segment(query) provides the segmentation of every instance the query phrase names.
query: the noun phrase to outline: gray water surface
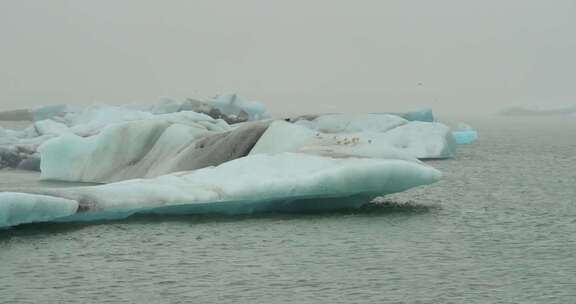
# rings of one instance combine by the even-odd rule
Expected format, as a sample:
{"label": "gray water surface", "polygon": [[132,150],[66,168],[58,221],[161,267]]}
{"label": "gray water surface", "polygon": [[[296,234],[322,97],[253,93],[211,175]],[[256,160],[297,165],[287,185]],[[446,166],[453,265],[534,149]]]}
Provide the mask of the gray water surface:
{"label": "gray water surface", "polygon": [[477,144],[460,148],[457,160],[430,162],[445,173],[445,179],[436,184],[389,197],[384,204],[361,209],[317,214],[276,214],[235,217],[206,216],[140,217],[122,221],[87,224],[55,224],[25,225],[0,232],[0,303],[392,303],[576,303],[576,123],[576,119],[495,119],[468,121],[479,129],[481,139]]}

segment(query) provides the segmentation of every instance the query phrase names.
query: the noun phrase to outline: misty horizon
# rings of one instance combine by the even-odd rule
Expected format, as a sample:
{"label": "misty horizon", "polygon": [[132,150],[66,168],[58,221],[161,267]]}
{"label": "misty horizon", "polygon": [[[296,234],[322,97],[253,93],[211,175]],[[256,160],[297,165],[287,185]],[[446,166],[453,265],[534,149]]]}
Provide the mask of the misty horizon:
{"label": "misty horizon", "polygon": [[523,105],[568,106],[575,104],[573,80],[576,75],[576,62],[571,59],[576,50],[574,1],[487,1],[467,4],[454,0],[436,2],[366,1],[361,4],[329,1],[274,3],[257,0],[223,5],[207,1],[167,3],[114,2],[110,1],[86,2],[57,0],[38,3],[13,2],[0,4],[0,31],[4,40],[0,65],[0,110],[8,110],[50,104],[88,105],[94,103],[153,103],[163,96],[181,99],[199,94],[205,96],[232,92],[263,103],[274,114],[292,113],[405,111],[429,107],[442,114],[495,113],[504,108]]}

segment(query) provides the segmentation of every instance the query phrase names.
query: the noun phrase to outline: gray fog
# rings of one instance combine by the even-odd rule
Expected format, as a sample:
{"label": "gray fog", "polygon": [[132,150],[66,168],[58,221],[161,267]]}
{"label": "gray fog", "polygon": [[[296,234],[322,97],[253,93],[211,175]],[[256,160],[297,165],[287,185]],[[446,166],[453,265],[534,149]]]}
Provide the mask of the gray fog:
{"label": "gray fog", "polygon": [[357,1],[311,0],[274,1],[266,0],[220,1],[178,0],[167,1],[117,0],[84,1],[80,0],[0,0],[0,109],[8,109],[55,103],[88,104],[95,102],[120,103],[156,101],[161,95],[179,98],[233,92],[265,103],[272,113],[397,111],[429,106],[442,113],[489,113],[511,105],[568,105],[576,103],[576,0],[491,0],[477,1],[455,0],[367,0]]}

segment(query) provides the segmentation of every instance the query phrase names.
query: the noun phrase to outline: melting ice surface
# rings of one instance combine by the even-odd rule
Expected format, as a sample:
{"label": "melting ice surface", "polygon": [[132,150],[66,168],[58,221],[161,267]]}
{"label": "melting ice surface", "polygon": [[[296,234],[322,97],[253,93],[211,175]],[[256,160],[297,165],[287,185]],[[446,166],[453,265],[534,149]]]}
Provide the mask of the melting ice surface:
{"label": "melting ice surface", "polygon": [[0,194],[0,228],[25,223],[48,221],[74,221],[124,218],[136,213],[203,213],[210,212],[232,214],[271,211],[330,209],[346,207],[358,207],[381,195],[399,192],[414,187],[432,183],[440,179],[441,172],[422,163],[399,160],[387,160],[352,158],[340,159],[293,153],[282,153],[273,155],[252,155],[225,163],[221,165],[188,172],[181,172],[150,179],[136,179],[99,186],[64,189],[47,189],[23,193],[5,192]]}

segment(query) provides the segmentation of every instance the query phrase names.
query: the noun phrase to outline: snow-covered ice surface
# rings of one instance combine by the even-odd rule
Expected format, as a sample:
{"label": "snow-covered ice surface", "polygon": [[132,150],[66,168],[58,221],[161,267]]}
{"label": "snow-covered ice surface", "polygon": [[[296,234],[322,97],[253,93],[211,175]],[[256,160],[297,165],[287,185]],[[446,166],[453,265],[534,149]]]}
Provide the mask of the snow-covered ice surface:
{"label": "snow-covered ice surface", "polygon": [[[441,123],[435,122],[409,121],[394,115],[381,114],[350,115],[346,114],[331,114],[314,117],[310,119],[299,119],[294,123],[317,131],[334,135],[335,142],[353,146],[359,143],[375,145],[382,147],[391,147],[401,150],[414,157],[421,159],[436,159],[451,158],[455,156],[455,143],[449,127]],[[289,141],[303,141],[294,139],[299,136],[279,139]],[[279,143],[280,147],[289,143]],[[325,137],[319,133],[321,138]]]}
{"label": "snow-covered ice surface", "polygon": [[295,152],[339,158],[357,157],[364,158],[396,159],[417,162],[416,158],[409,154],[392,146],[388,143],[383,141],[376,141],[372,142],[372,139],[363,137],[363,134],[329,134],[312,130],[299,124],[293,124],[282,121],[274,121],[253,148],[250,154],[275,154],[285,152]]}
{"label": "snow-covered ice surface", "polygon": [[[274,155],[253,155],[228,162],[218,166],[187,172],[176,173],[149,179],[137,179],[99,186],[65,189],[45,189],[20,193],[4,192],[0,197],[0,214],[10,215],[1,217],[0,228],[23,223],[54,220],[75,221],[125,218],[135,213],[217,213],[234,214],[273,211],[292,211],[359,207],[377,196],[404,191],[410,188],[435,182],[440,179],[442,173],[424,164],[399,160],[385,160],[350,158],[339,159],[294,153],[283,153]],[[76,209],[78,213],[71,215]]]}

